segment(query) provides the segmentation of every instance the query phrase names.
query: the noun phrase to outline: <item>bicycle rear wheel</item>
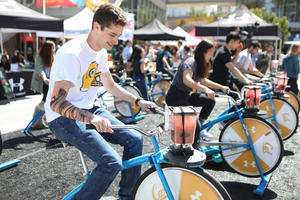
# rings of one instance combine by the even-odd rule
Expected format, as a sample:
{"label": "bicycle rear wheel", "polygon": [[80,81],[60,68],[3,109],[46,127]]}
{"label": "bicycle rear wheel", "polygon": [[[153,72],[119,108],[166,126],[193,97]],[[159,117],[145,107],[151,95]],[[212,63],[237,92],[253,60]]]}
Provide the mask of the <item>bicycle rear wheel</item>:
{"label": "bicycle rear wheel", "polygon": [[283,93],[289,97],[283,99],[287,100],[292,106],[293,106],[297,113],[299,113],[299,107],[300,109],[299,104],[299,102],[295,94],[291,92],[286,91]]}
{"label": "bicycle rear wheel", "polygon": [[169,91],[170,86],[170,82],[168,81],[162,80],[162,81],[154,83],[154,84],[151,91],[151,97],[152,101],[156,103],[158,106],[163,107],[164,104],[162,104],[166,101],[165,99],[168,89]]}
{"label": "bicycle rear wheel", "polygon": [[[161,164],[163,171],[172,193],[175,200],[199,199],[204,200],[220,199],[225,200],[230,200],[231,198],[223,186],[212,176],[206,172],[201,168],[187,168],[165,164]],[[145,172],[138,180],[136,184],[133,192],[132,199],[137,200],[167,199],[167,195],[165,192],[158,174],[154,166]]]}
{"label": "bicycle rear wheel", "polygon": [[[141,110],[141,108],[133,103],[128,102],[120,99],[116,97],[114,97],[114,104],[115,108],[120,115],[127,118],[129,117],[133,117],[137,115]],[[129,92],[137,97],[141,97],[140,91],[135,87],[130,85],[124,85],[123,88]]]}
{"label": "bicycle rear wheel", "polygon": [[[296,131],[298,127],[298,115],[296,111],[292,105],[290,103],[283,99],[277,98],[273,98],[273,102],[276,115],[276,119],[278,126],[279,130],[278,130],[283,140],[286,140],[290,138]],[[262,100],[258,108],[264,111],[267,112],[267,117],[273,117],[273,113],[270,99],[265,99],[263,100]],[[275,127],[275,123],[273,119],[270,121]]]}
{"label": "bicycle rear wheel", "polygon": [[[283,155],[283,143],[281,138],[278,132],[270,123],[263,119],[259,117],[255,116],[245,116],[244,119],[245,126],[246,126],[252,142],[262,170],[265,175],[270,173],[275,170],[280,163],[282,159]],[[259,177],[260,175],[253,153],[249,146],[247,147],[234,148],[227,150],[221,151],[221,154],[226,163],[235,171],[240,174],[249,177]],[[237,117],[226,124],[221,133],[219,138],[220,142],[240,142],[249,143],[245,133],[244,134],[243,127],[241,122]]]}

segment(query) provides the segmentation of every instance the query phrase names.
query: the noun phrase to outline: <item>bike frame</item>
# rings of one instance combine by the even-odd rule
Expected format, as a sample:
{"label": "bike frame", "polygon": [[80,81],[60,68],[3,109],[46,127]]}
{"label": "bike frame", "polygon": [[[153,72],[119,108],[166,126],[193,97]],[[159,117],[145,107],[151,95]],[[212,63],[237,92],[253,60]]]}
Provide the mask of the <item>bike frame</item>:
{"label": "bike frame", "polygon": [[230,146],[230,147],[214,149],[209,149],[205,151],[205,153],[212,154],[216,153],[220,153],[222,151],[238,148],[243,147],[247,149],[250,149],[254,157],[261,179],[261,181],[259,185],[254,191],[255,194],[262,196],[264,192],[271,177],[271,174],[265,175],[267,176],[264,175],[257,155],[252,141],[248,131],[244,122],[243,118],[245,114],[245,110],[244,108],[238,109],[237,105],[232,106],[235,108],[235,112],[231,113],[228,113],[231,108],[231,106],[222,113],[215,119],[204,124],[201,129],[203,130],[205,129],[209,130],[216,124],[223,121],[238,117],[242,125],[243,129],[248,141],[248,143],[226,142],[201,142],[201,146]]}
{"label": "bike frame", "polygon": [[[168,150],[168,147],[161,149],[160,148],[156,138],[155,135],[149,135],[147,134],[139,128],[135,126],[129,125],[125,125],[127,126],[113,126],[113,129],[132,129],[136,130],[149,137],[150,137],[152,143],[155,151],[152,153],[145,154],[125,161],[122,164],[121,171],[146,163],[150,163],[150,167],[154,166],[160,178],[162,184],[167,195],[169,200],[174,200],[174,197],[172,193],[168,183],[163,172],[162,168],[160,164],[163,163],[167,163],[171,164],[169,162],[165,160],[164,155],[163,157],[164,152]],[[83,186],[85,182],[83,182],[63,198],[63,200],[67,200],[72,199],[75,195]],[[79,152],[85,173],[86,179],[87,180],[90,174],[87,167],[86,162],[81,152]],[[200,166],[196,166],[194,167],[199,167],[203,165],[198,165]]]}

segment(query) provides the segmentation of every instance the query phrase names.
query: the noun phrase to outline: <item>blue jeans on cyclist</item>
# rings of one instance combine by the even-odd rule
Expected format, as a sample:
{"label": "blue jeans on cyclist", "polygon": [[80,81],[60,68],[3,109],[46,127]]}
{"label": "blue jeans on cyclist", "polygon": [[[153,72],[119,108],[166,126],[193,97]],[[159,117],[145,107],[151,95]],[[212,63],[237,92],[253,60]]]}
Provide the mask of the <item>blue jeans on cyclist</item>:
{"label": "blue jeans on cyclist", "polygon": [[147,84],[145,77],[141,77],[139,76],[133,75],[132,79],[135,81],[135,84],[140,91],[142,96],[144,100],[150,100],[149,97],[148,93]]}
{"label": "blue jeans on cyclist", "polygon": [[[95,130],[90,129],[86,129],[86,123],[80,121],[76,121],[62,116],[48,123],[50,130],[59,138],[69,143],[78,149],[92,160],[97,163],[97,165],[80,191],[75,195],[75,199],[90,200],[99,200],[113,181],[120,170],[123,161],[142,155],[142,146],[143,142],[142,137],[138,132],[131,130],[115,130],[113,134],[107,133],[99,133]],[[120,188],[118,193],[120,199],[125,200],[129,199],[135,184],[141,173],[141,166],[135,166],[137,167],[130,168],[121,172],[121,179],[119,185]],[[105,109],[96,106],[89,110],[91,112],[102,117],[109,119],[112,125],[123,125],[123,123],[114,117]],[[108,143],[108,142],[121,145],[124,148],[122,160],[119,155]]]}
{"label": "blue jeans on cyclist", "polygon": [[198,93],[194,93],[184,92],[180,90],[176,87],[177,86],[172,85],[171,86],[167,93],[166,98],[166,102],[168,106],[187,106],[202,107],[199,117],[197,121],[195,133],[195,137],[193,146],[196,147],[198,143],[200,135],[201,126],[202,122],[208,118],[212,111],[215,105],[216,101],[205,96],[203,96]]}

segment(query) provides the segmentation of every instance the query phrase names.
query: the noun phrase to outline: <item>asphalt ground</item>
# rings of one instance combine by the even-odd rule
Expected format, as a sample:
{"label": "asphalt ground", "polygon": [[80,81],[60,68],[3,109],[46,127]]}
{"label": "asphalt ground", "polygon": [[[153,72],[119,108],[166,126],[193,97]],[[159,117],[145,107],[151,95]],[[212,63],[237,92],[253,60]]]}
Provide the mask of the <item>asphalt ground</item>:
{"label": "asphalt ground", "polygon": [[[64,147],[54,136],[48,129],[36,130],[31,131],[31,135],[26,135],[20,132],[20,123],[26,125],[28,120],[16,118],[9,122],[14,131],[7,131],[2,135],[3,143],[3,151],[0,157],[0,164],[16,158],[20,159],[21,163],[17,166],[4,171],[0,172],[0,200],[22,200],[26,199],[45,200],[62,199],[69,192],[83,181],[84,181],[83,170],[77,150],[71,146]],[[272,177],[263,197],[256,196],[252,192],[260,182],[260,178],[252,178],[244,177],[230,170],[225,163],[219,164],[209,161],[202,167],[222,183],[234,200],[245,200],[260,199],[265,200],[269,199],[300,200],[300,154],[297,150],[300,146],[300,136],[297,132],[292,138],[284,142],[284,156],[282,161],[278,168],[273,172]],[[146,130],[152,129],[162,122],[163,118],[156,114],[152,114],[134,124]],[[216,106],[210,118],[212,119],[225,109],[227,105],[225,99],[217,100]],[[118,189],[118,183],[120,178],[119,175],[108,189],[104,196],[116,196]],[[166,146],[170,144],[170,137],[169,133],[164,133],[158,137],[161,146]],[[18,104],[25,105],[24,110],[31,109],[30,113],[30,117],[35,104],[39,101],[39,97],[33,97],[32,104],[33,108],[28,108],[25,103],[20,103],[28,100],[27,98],[17,99]],[[153,148],[149,139],[145,137],[144,142],[144,153],[151,152]],[[16,105],[0,104],[1,116],[4,109],[6,114],[13,112],[6,107],[11,107],[12,111]],[[117,117],[122,119],[111,105],[107,108]],[[220,133],[217,126],[210,131],[216,136]],[[116,145],[112,145],[116,151],[122,154],[122,148]],[[95,164],[87,158],[89,169],[93,169]],[[143,171],[148,168],[145,164]],[[23,112],[22,109],[17,112]],[[1,121],[1,126],[3,125],[3,121]]]}

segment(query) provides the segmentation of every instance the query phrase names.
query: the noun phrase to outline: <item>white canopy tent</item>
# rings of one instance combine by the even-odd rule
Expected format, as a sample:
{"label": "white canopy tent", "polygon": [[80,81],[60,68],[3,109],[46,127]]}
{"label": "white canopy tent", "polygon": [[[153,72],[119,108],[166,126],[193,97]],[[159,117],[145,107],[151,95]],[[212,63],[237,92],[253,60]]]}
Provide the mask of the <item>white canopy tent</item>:
{"label": "white canopy tent", "polygon": [[186,43],[188,45],[192,45],[194,46],[198,44],[201,40],[197,38],[194,37],[188,33],[180,27],[177,26],[175,29],[173,29],[174,32],[185,37],[185,39],[184,43]]}
{"label": "white canopy tent", "polygon": [[[75,15],[69,18],[64,21],[64,37],[67,38],[73,38],[79,35],[84,34],[88,34],[90,31],[92,27],[92,22],[94,14],[94,12],[89,9],[87,7]],[[125,13],[128,22],[126,27],[124,29],[123,33],[119,39],[124,40],[133,39],[134,23],[134,14],[129,13]]]}
{"label": "white canopy tent", "polygon": [[3,50],[3,43],[6,39],[10,38],[13,34],[11,33],[15,33],[24,32],[26,33],[31,32],[36,32],[43,31],[44,35],[56,33],[57,34],[63,35],[63,21],[64,20],[44,15],[22,5],[13,0],[6,0],[4,1],[0,1],[0,39],[1,53]]}

